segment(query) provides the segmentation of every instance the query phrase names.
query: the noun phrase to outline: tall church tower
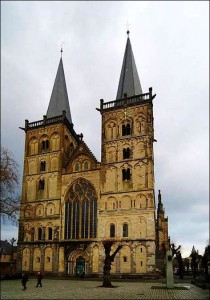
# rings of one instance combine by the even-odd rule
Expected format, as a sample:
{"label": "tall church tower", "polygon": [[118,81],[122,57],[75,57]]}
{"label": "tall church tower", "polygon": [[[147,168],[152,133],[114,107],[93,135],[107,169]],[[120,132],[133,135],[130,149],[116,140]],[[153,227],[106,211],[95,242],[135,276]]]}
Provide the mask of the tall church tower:
{"label": "tall church tower", "polygon": [[76,134],[73,128],[63,66],[62,58],[61,57],[47,113],[42,120],[34,122],[25,121],[25,128],[20,128],[25,131],[25,143],[24,166],[22,193],[22,199],[20,209],[18,248],[18,270],[26,272],[36,271],[57,272],[58,268],[58,256],[59,248],[58,241],[60,240],[62,223],[61,208],[62,172],[67,165],[71,157],[74,150],[80,141],[80,136]]}
{"label": "tall church tower", "polygon": [[154,169],[153,146],[154,137],[153,128],[153,106],[152,102],[155,96],[152,93],[152,87],[147,93],[143,93],[140,82],[136,66],[129,36],[129,31],[128,36],[119,83],[116,100],[105,103],[101,99],[100,110],[102,117],[102,139],[101,198],[99,210],[99,239],[112,239],[122,242],[124,245],[116,259],[112,271],[119,273],[142,273],[153,272],[155,269],[155,211],[154,188]]}

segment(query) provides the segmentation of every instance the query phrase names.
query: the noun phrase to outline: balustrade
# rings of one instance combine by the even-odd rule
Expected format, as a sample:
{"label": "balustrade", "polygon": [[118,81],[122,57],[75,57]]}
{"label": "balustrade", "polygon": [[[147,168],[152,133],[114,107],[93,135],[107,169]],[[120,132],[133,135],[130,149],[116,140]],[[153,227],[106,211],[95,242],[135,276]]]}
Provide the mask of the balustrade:
{"label": "balustrade", "polygon": [[106,103],[102,103],[102,109],[104,110],[118,107],[122,107],[128,105],[134,105],[143,101],[151,99],[150,98],[150,93],[146,93],[137,96],[127,97],[126,98],[113,101],[108,102]]}

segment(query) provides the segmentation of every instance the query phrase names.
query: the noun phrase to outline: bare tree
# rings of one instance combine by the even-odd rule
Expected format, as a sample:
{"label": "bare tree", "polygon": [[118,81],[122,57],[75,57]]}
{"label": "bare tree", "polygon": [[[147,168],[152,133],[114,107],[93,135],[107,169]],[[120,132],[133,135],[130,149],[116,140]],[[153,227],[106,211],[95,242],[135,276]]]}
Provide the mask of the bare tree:
{"label": "bare tree", "polygon": [[112,253],[114,254],[110,254],[112,246],[117,242],[115,241],[108,240],[102,242],[105,250],[105,257],[103,271],[103,282],[102,287],[106,287],[110,288],[113,287],[113,286],[111,282],[110,275],[111,267],[111,263],[113,262],[116,255],[120,250],[123,246],[122,244],[119,244],[115,251]]}
{"label": "bare tree", "polygon": [[19,208],[20,201],[20,197],[18,193],[19,179],[19,166],[15,160],[13,155],[8,149],[1,147],[1,190],[0,209],[0,213],[3,220],[8,219],[12,221],[16,221],[17,219]]}
{"label": "bare tree", "polygon": [[170,248],[172,252],[172,258],[176,255],[177,260],[179,265],[179,273],[180,279],[183,279],[184,277],[184,268],[182,256],[180,250],[181,246],[180,244],[177,248],[173,242],[171,245],[170,243]]}
{"label": "bare tree", "polygon": [[181,245],[180,245],[176,248],[175,244],[173,242],[171,245],[170,243],[170,248],[172,252],[172,256],[173,258],[175,254],[176,255],[179,251],[179,250],[181,247]]}

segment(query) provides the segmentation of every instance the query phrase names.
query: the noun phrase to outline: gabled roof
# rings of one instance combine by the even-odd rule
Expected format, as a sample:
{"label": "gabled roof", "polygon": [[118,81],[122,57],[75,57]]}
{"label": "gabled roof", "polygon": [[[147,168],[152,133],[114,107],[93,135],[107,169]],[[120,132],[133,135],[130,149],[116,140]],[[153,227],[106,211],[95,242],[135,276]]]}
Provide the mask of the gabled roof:
{"label": "gabled roof", "polygon": [[70,172],[72,164],[75,158],[79,156],[80,155],[85,155],[89,157],[91,161],[95,164],[99,163],[96,158],[95,156],[84,141],[80,141],[76,147],[69,162],[67,167],[66,170],[67,173]]}
{"label": "gabled roof", "polygon": [[72,123],[70,108],[69,103],[67,90],[63,66],[62,57],[61,57],[58,68],[53,88],[48,108],[47,113],[47,118],[56,117],[56,116],[60,116],[65,109],[66,112],[66,116],[69,122]]}
{"label": "gabled roof", "polygon": [[[128,35],[126,47],[124,55],[123,63],[121,71],[120,77],[117,94],[116,99],[124,98],[124,94],[126,93],[128,97],[134,96],[137,95],[142,94],[142,90],[137,70],[131,45],[129,36]],[[129,30],[127,33],[129,34]]]}

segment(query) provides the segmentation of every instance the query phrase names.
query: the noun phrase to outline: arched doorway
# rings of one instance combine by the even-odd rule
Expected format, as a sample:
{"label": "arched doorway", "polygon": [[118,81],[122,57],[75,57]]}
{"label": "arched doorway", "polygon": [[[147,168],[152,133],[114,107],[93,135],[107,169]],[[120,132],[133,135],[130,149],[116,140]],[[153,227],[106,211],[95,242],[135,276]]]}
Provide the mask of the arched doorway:
{"label": "arched doorway", "polygon": [[90,254],[86,251],[79,249],[72,251],[69,255],[67,261],[67,271],[68,275],[80,276],[84,274],[84,273],[87,274],[91,272],[90,265]]}

